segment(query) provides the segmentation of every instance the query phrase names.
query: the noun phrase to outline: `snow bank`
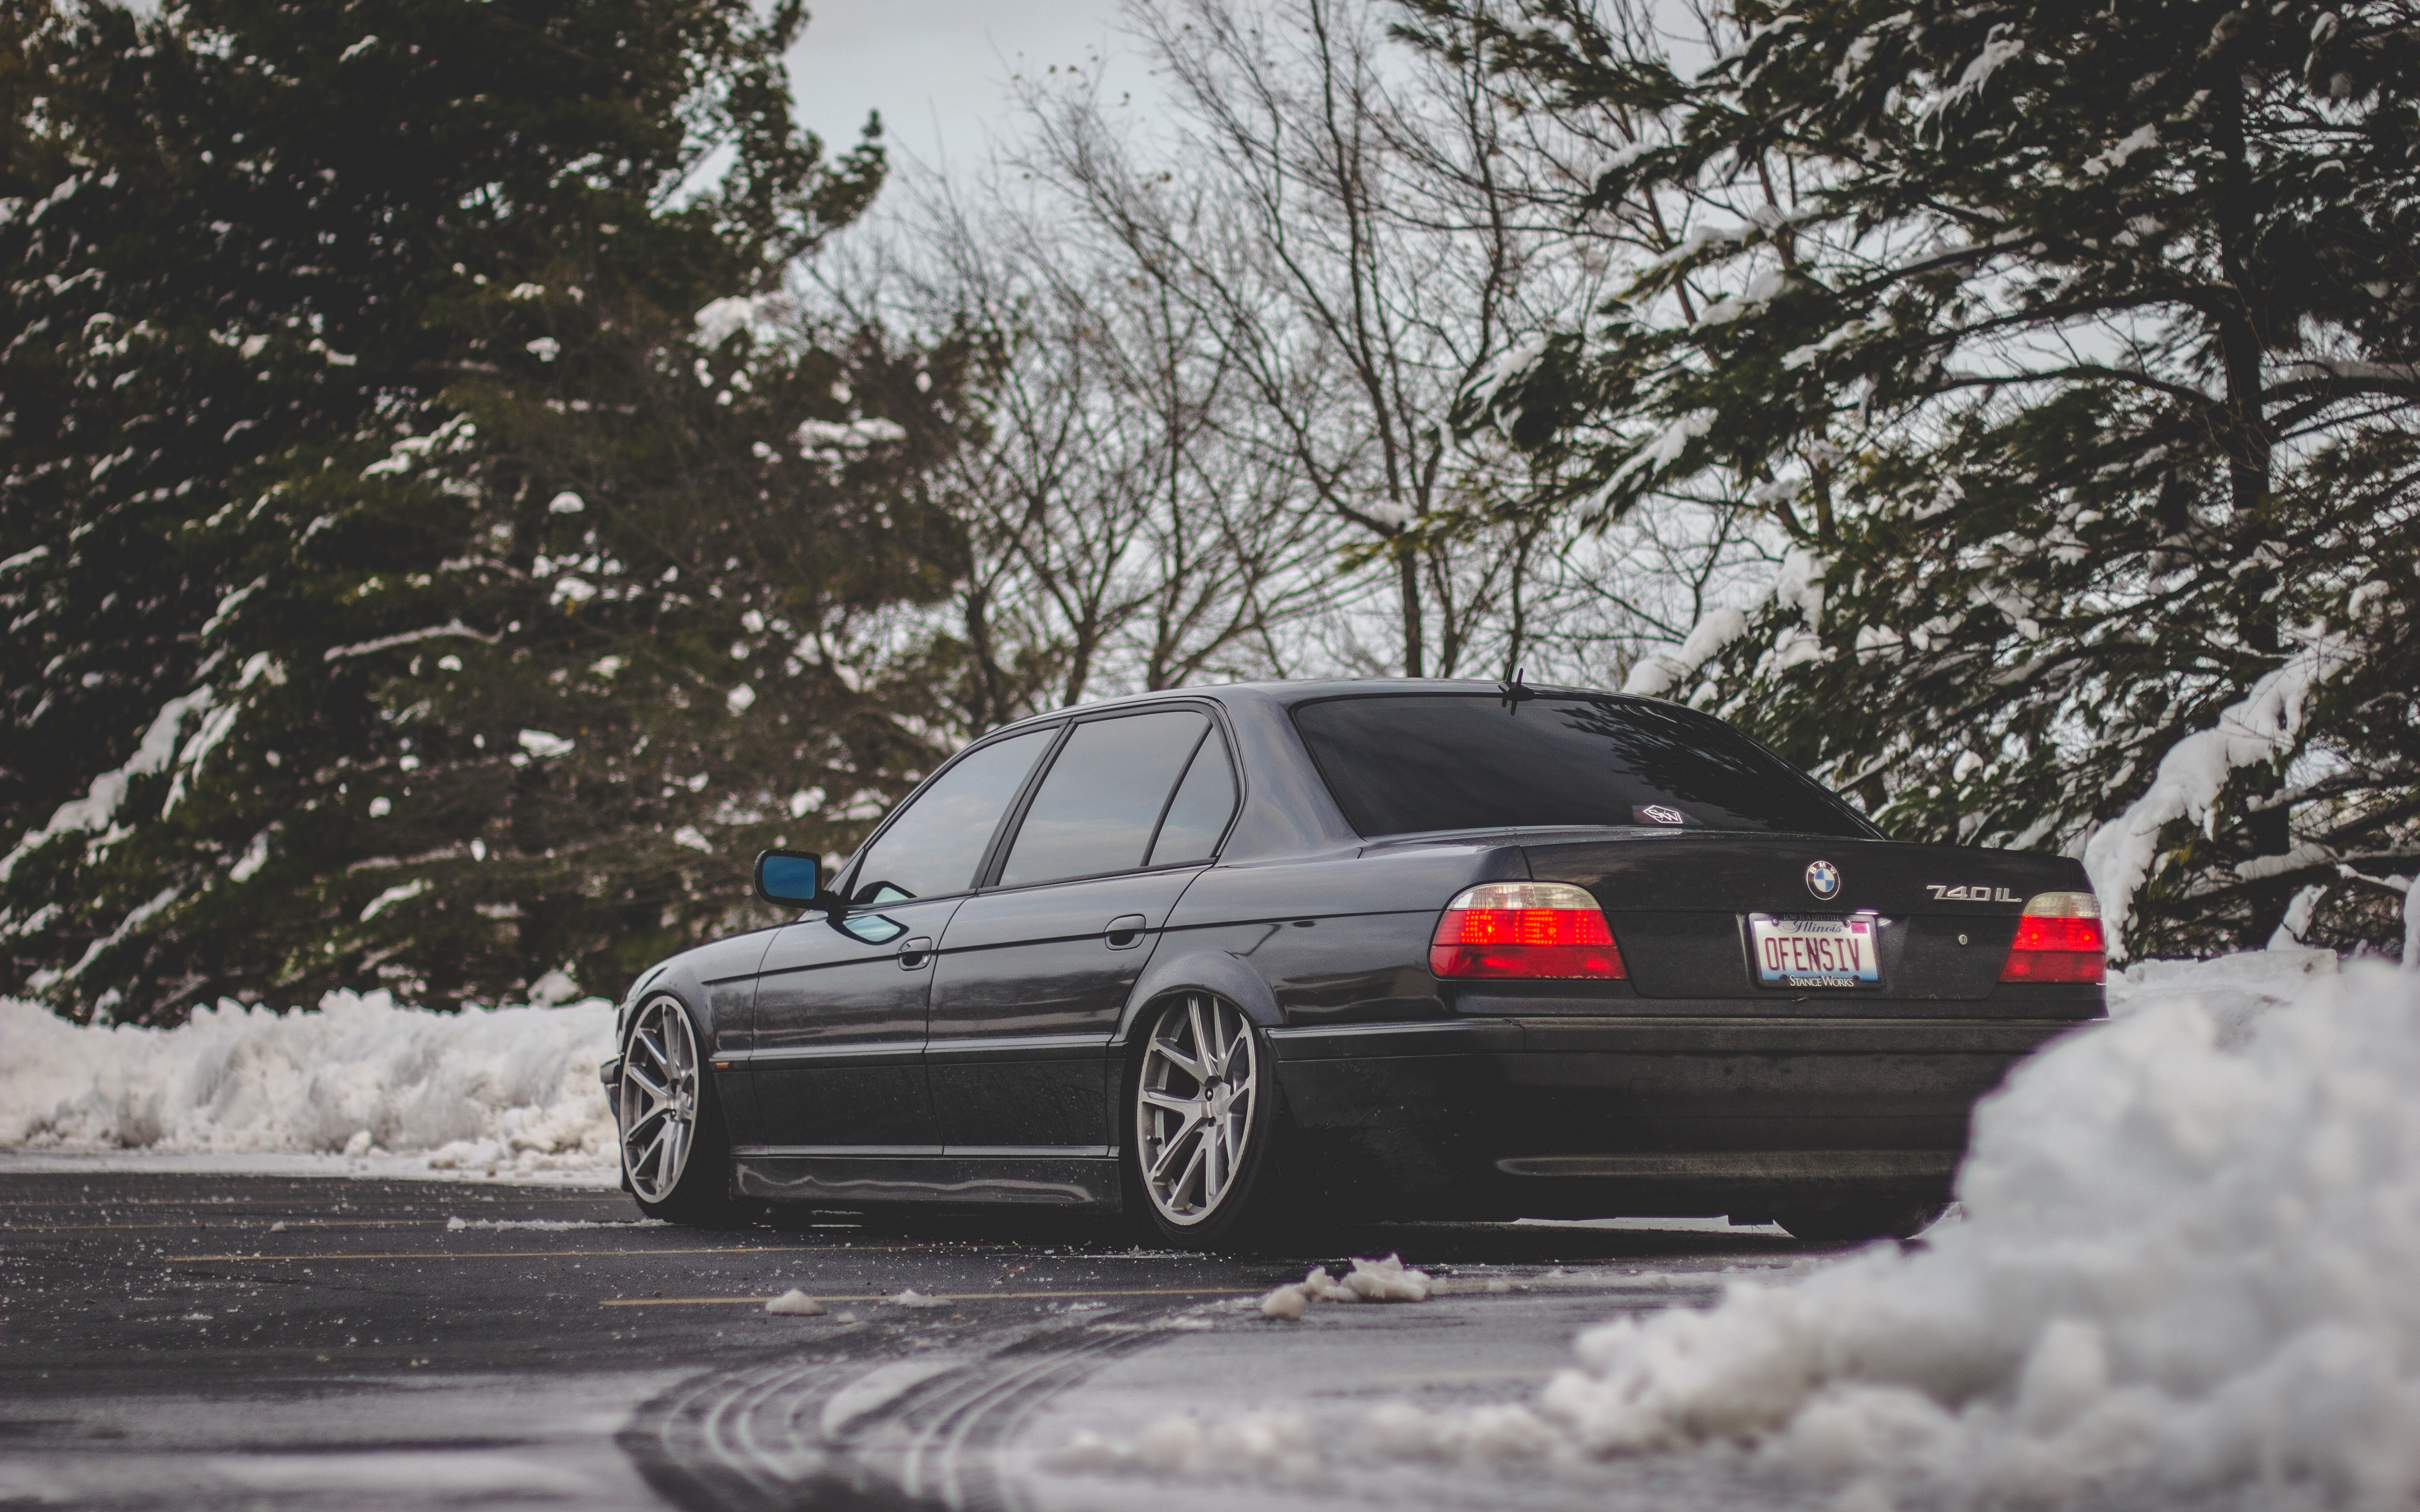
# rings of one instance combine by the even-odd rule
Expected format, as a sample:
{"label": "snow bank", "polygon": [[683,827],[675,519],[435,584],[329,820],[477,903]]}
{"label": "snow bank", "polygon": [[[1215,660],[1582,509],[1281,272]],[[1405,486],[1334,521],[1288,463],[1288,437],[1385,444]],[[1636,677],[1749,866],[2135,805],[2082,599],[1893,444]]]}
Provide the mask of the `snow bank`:
{"label": "snow bank", "polygon": [[329,995],[318,1010],[281,1013],[230,1004],[199,1011],[174,1029],[74,1026],[34,1005],[0,998],[0,1151],[140,1151],[165,1156],[349,1157],[386,1176],[404,1173],[573,1178],[613,1184],[617,1179],[614,1127],[596,1071],[611,1052],[613,1008],[600,999],[564,1009],[509,1008],[442,1013],[395,1006],[386,993]]}
{"label": "snow bank", "polygon": [[1579,1368],[1559,1375],[1537,1404],[1564,1451],[1604,1457],[1745,1441],[1784,1468],[1845,1481],[1862,1503],[2048,1502],[2097,1489],[2121,1496],[2199,1492],[2249,1505],[2410,1506],[2420,1491],[2420,978],[2367,963],[2322,975],[2309,952],[2265,953],[2143,973],[2122,983],[2120,1015],[2025,1066],[1978,1111],[1973,1152],[1959,1182],[1966,1221],[1939,1226],[1923,1250],[1879,1245],[1790,1288],[1734,1283],[1718,1307],[1621,1319],[1578,1338]]}
{"label": "snow bank", "polygon": [[2312,985],[2314,979],[2331,977],[2338,971],[2338,957],[2333,949],[2289,947],[2202,960],[2148,960],[2111,975],[2106,988],[2110,1017],[2122,1020],[2137,1011],[2182,996],[2194,999],[2212,1019],[2221,1049],[2242,1049],[2257,1018],[2294,1000]]}

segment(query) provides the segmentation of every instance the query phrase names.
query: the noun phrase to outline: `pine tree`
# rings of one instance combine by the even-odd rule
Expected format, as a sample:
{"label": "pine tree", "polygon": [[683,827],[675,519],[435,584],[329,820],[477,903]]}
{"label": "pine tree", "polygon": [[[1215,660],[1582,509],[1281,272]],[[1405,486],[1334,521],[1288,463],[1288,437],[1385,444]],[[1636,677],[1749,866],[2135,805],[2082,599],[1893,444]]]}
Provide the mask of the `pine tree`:
{"label": "pine tree", "polygon": [[1798,545],[1779,591],[1753,624],[1713,625],[1664,670],[1674,694],[1724,710],[1863,799],[1901,836],[2088,852],[2134,949],[2261,944],[2276,929],[2345,946],[2401,939],[2397,882],[2420,870],[2420,30],[2408,5],[2155,0],[2108,7],[1881,1],[1737,7],[1737,45],[1692,78],[1625,47],[1583,6],[1549,0],[1493,27],[1515,88],[1556,109],[1652,122],[1645,144],[1606,165],[1594,203],[1652,207],[1691,229],[1630,288],[1470,405],[1533,449],[1544,492],[1586,521],[1707,492],[1770,518]]}
{"label": "pine tree", "polygon": [[952,550],[947,518],[918,480],[957,434],[962,361],[867,332],[782,335],[763,315],[790,261],[861,209],[882,177],[874,138],[833,164],[792,122],[782,57],[804,21],[799,5],[533,0],[188,0],[144,19],[104,3],[70,9],[17,0],[6,27],[5,327],[0,598],[13,625],[0,661],[10,729],[0,813],[18,838],[0,867],[1,988],[86,1013],[155,1019],[220,995],[284,1002],[380,981],[433,1002],[515,995],[562,966],[586,990],[619,991],[630,967],[743,910],[745,854],[764,841],[846,839],[850,809],[928,764],[930,746],[846,675],[846,652],[886,607],[937,592]]}

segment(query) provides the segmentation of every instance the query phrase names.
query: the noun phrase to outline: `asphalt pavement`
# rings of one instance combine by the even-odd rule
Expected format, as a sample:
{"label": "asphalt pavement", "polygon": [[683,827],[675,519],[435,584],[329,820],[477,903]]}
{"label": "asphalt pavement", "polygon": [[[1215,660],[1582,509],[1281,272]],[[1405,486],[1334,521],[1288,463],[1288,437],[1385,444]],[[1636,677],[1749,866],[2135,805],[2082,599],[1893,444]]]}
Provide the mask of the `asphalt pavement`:
{"label": "asphalt pavement", "polygon": [[[443,1183],[110,1172],[12,1172],[0,1165],[0,1505],[263,1509],[513,1506],[807,1508],[1232,1505],[1239,1485],[1264,1504],[1666,1505],[1652,1477],[1593,1483],[1277,1461],[1164,1473],[1070,1450],[1081,1439],[1130,1444],[1171,1416],[1292,1424],[1295,1436],[1341,1443],[1372,1406],[1402,1399],[1436,1411],[1527,1400],[1569,1356],[1575,1331],[1622,1312],[1714,1299],[1725,1280],[1802,1267],[1825,1253],[1770,1230],[1407,1224],[1326,1236],[1297,1255],[1239,1258],[1154,1249],[1103,1227],[935,1220],[908,1226],[840,1219],[710,1232],[644,1223],[621,1194]],[[1450,1283],[1450,1296],[1419,1304],[1318,1304],[1299,1324],[1263,1319],[1256,1300],[1308,1267],[1393,1251]],[[816,1299],[821,1316],[768,1316],[764,1303],[795,1288]],[[1701,1490],[1787,1503],[1789,1488],[1732,1486]]]}

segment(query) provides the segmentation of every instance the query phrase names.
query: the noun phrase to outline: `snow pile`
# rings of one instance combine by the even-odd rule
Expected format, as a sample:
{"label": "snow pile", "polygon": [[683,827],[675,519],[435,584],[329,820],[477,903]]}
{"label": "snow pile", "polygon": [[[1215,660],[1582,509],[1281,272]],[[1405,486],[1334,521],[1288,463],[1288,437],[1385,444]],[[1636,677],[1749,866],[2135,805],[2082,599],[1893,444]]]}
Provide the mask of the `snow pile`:
{"label": "snow pile", "polygon": [[[1978,1112],[1973,1152],[1959,1183],[1967,1221],[1941,1226],[1920,1252],[1879,1245],[1788,1288],[1735,1283],[1716,1308],[1621,1319],[1580,1336],[1580,1368],[1560,1374],[1537,1404],[1563,1451],[1603,1457],[1744,1441],[1788,1470],[1847,1481],[1860,1501],[2047,1502],[2100,1488],[2122,1493],[2206,1492],[2264,1505],[2410,1506],[2420,1489],[2420,977],[2364,962],[2335,977],[2264,953],[2128,981],[2124,1014],[2022,1068]],[[2240,1046],[2221,1042],[2227,995],[2248,1001],[2301,977],[2290,1003],[2238,1024]],[[1395,1440],[1427,1441],[1399,1423]]]}
{"label": "snow pile", "polygon": [[0,999],[0,1149],[15,1151],[137,1150],[163,1154],[283,1156],[333,1153],[371,1160],[384,1175],[409,1170],[489,1175],[574,1175],[610,1184],[617,1179],[615,1130],[596,1070],[611,1054],[613,1009],[600,999],[564,1009],[511,1008],[444,1013],[396,1007],[387,994],[331,993],[318,1010],[282,1013],[231,1004],[195,1011],[188,1024],[171,1029],[74,1026],[34,1005]]}
{"label": "snow pile", "polygon": [[2110,977],[2105,994],[2111,1018],[2123,1019],[2138,1009],[2190,995],[2212,1017],[2221,1049],[2241,1050],[2248,1041],[2254,1023],[2263,1015],[2296,999],[2318,978],[2335,976],[2339,959],[2334,950],[2291,947],[2203,960],[2147,960]]}
{"label": "snow pile", "polygon": [[1420,1270],[1405,1268],[1398,1255],[1391,1254],[1379,1260],[1354,1258],[1351,1271],[1340,1283],[1322,1266],[1312,1268],[1303,1282],[1279,1287],[1263,1298],[1259,1308],[1265,1318],[1298,1321],[1311,1301],[1367,1302],[1420,1302],[1445,1292],[1446,1286]]}

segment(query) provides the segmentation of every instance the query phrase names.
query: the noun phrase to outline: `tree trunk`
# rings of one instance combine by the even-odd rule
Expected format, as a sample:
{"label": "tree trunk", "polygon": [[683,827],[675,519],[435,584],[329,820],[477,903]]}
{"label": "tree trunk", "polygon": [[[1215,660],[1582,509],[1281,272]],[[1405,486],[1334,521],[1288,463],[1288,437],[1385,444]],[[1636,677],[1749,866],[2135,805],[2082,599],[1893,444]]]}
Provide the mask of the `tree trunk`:
{"label": "tree trunk", "polygon": [[[2240,564],[2271,543],[2269,496],[2273,479],[2274,441],[2266,414],[2261,365],[2269,336],[2270,300],[2254,265],[2253,181],[2244,137],[2242,80],[2226,48],[2218,60],[2219,80],[2212,91],[2212,143],[2223,164],[2214,202],[2223,281],[2233,295],[2233,307],[2218,322],[2218,343],[2227,394],[2223,443],[2227,456],[2229,495],[2236,525],[2235,562]],[[2243,646],[2268,669],[2284,651],[2270,572],[2253,571],[2241,575],[2236,621]],[[2243,943],[2251,949],[2264,944],[2283,920],[2294,888],[2282,882],[2251,889],[2250,927]],[[2290,805],[2247,814],[2245,827],[2257,856],[2285,856],[2292,847]],[[2282,772],[2271,772],[2257,782],[2256,794],[2273,793],[2284,779]]]}

